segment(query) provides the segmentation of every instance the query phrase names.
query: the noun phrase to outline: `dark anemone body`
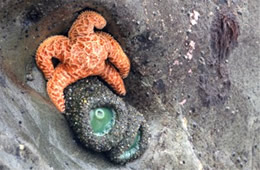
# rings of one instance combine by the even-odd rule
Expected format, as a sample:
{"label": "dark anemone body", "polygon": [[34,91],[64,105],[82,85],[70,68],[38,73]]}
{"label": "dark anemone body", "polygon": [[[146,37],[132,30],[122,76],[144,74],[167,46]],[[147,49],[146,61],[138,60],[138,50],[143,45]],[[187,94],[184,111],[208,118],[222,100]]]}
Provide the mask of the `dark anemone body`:
{"label": "dark anemone body", "polygon": [[[81,80],[74,84],[68,87],[65,92],[66,104],[66,117],[70,125],[74,132],[77,139],[85,146],[99,152],[103,151],[107,151],[118,144],[119,141],[121,141],[126,130],[128,118],[128,111],[122,99],[114,94],[96,78],[90,77],[89,78]],[[97,133],[93,127],[91,120],[91,111],[92,111],[98,108],[105,108],[113,110],[113,121],[109,127],[102,133]]]}
{"label": "dark anemone body", "polygon": [[74,133],[77,140],[86,147],[99,152],[105,151],[111,161],[118,164],[123,164],[136,159],[143,154],[146,149],[147,149],[149,137],[148,127],[144,118],[135,108],[125,102],[118,96],[111,91],[111,90],[95,77],[89,77],[79,81],[69,86],[65,90],[66,108],[65,115],[67,120]]}
{"label": "dark anemone body", "polygon": [[131,107],[130,110],[133,111],[131,116],[129,116],[129,118],[127,130],[124,136],[124,137],[117,146],[113,148],[108,152],[107,153],[109,159],[113,162],[119,164],[124,164],[128,162],[132,161],[140,157],[145,151],[147,149],[150,136],[149,132],[148,127],[144,118],[140,113],[137,113],[135,109]]}

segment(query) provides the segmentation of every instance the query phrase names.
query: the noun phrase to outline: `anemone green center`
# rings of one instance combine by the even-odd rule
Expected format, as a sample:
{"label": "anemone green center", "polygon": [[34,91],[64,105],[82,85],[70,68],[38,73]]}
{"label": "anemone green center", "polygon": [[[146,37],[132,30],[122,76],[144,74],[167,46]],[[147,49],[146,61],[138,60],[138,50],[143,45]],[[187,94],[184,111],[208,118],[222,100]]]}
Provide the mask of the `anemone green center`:
{"label": "anemone green center", "polygon": [[115,122],[115,112],[113,109],[105,107],[99,107],[101,108],[92,109],[90,112],[90,124],[93,131],[96,135],[104,135],[109,132],[112,128]]}
{"label": "anemone green center", "polygon": [[121,159],[128,159],[132,157],[139,149],[139,145],[141,138],[141,134],[140,129],[137,134],[133,143],[128,150],[127,150],[118,157]]}
{"label": "anemone green center", "polygon": [[98,109],[95,110],[95,118],[96,118],[100,120],[104,119],[105,117],[105,113],[103,109],[98,108]]}

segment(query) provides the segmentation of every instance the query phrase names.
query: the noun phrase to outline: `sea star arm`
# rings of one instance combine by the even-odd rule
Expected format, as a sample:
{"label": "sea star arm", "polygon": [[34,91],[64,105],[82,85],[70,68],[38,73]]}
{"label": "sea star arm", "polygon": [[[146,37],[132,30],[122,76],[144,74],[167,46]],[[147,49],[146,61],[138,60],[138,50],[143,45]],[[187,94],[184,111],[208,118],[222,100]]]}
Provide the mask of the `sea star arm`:
{"label": "sea star arm", "polygon": [[59,111],[62,112],[66,111],[65,110],[65,101],[63,92],[66,87],[70,84],[75,82],[78,79],[75,79],[68,73],[66,68],[64,67],[66,66],[59,64],[55,69],[55,71],[52,78],[47,82],[47,92],[51,100]]}
{"label": "sea star arm", "polygon": [[54,72],[54,67],[51,59],[54,57],[60,60],[60,62],[62,62],[65,56],[69,55],[69,40],[67,37],[63,36],[51,36],[41,43],[36,53],[36,62],[38,66],[42,71],[43,72],[45,77],[47,80],[51,78]]}
{"label": "sea star arm", "polygon": [[94,33],[94,27],[98,28],[99,29],[103,29],[106,25],[106,21],[103,16],[93,11],[88,11],[81,13],[71,27],[68,34],[69,38],[74,42],[78,36],[87,35],[91,33]]}
{"label": "sea star arm", "polygon": [[111,64],[107,63],[105,65],[104,71],[100,74],[101,78],[105,80],[115,91],[117,93],[120,95],[125,95],[126,93],[126,92],[125,88],[124,83],[119,73],[118,72]]}
{"label": "sea star arm", "polygon": [[97,32],[97,36],[98,35],[103,38],[108,42],[107,48],[109,53],[108,56],[110,62],[118,69],[121,76],[123,78],[127,77],[129,73],[130,69],[130,62],[127,56],[122,49],[118,42],[110,35],[106,33],[102,32]]}

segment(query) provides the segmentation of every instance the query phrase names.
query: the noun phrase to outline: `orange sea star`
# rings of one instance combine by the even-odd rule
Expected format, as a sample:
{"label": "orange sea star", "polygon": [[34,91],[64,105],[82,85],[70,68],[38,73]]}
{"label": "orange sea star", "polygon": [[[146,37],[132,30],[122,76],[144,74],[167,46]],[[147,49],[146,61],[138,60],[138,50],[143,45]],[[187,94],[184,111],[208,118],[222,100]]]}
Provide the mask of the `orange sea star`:
{"label": "orange sea star", "polygon": [[[97,75],[104,79],[119,95],[125,95],[126,92],[122,78],[127,77],[130,69],[130,61],[116,40],[108,34],[103,32],[94,32],[94,27],[101,29],[105,27],[107,21],[99,14],[92,11],[86,11],[79,15],[77,19],[73,24],[69,32],[67,37],[59,35],[48,37],[38,48],[36,54],[36,62],[38,66],[42,71],[48,81],[47,84],[47,92],[50,98],[60,112],[65,112],[65,101],[63,91],[68,85],[75,82],[80,79],[90,76]],[[59,59],[60,63],[54,68],[52,61],[52,57]]]}

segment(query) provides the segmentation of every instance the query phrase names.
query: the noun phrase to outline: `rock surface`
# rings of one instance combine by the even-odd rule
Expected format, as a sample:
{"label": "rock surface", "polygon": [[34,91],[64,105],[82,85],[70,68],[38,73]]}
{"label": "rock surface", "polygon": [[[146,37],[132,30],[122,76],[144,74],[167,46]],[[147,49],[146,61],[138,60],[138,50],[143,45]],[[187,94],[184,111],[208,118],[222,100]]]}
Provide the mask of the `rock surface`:
{"label": "rock surface", "polygon": [[[26,1],[16,0],[5,0],[0,2],[0,132],[0,169],[175,169],[179,170],[210,169],[260,169],[260,53],[259,4],[258,0],[247,1],[239,0],[186,1],[173,0],[169,1],[155,0],[124,0],[120,1],[106,0],[80,0],[76,1],[66,0],[43,1],[33,0]],[[59,114],[48,98],[45,91],[45,81],[42,75],[35,65],[34,56],[36,48],[46,37],[57,34],[65,35],[78,14],[87,9],[93,9],[101,13],[109,21],[105,31],[111,33],[122,45],[132,62],[132,70],[125,82],[128,94],[123,99],[143,114],[151,128],[152,138],[147,152],[139,159],[124,166],[116,166],[109,162],[102,154],[93,152],[85,149],[76,143],[63,115]],[[204,73],[216,74],[214,68],[209,66],[210,57],[214,56],[211,44],[211,28],[217,12],[225,7],[235,14],[240,27],[240,34],[238,38],[238,47],[233,50],[225,61],[225,68],[220,70],[226,74],[230,83],[230,89],[224,89],[227,97],[225,101],[206,105],[203,99],[207,96],[201,94],[201,82],[211,82],[208,84],[222,86],[219,79],[209,76],[202,80]],[[208,97],[214,96],[215,91],[209,91]]]}

